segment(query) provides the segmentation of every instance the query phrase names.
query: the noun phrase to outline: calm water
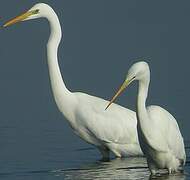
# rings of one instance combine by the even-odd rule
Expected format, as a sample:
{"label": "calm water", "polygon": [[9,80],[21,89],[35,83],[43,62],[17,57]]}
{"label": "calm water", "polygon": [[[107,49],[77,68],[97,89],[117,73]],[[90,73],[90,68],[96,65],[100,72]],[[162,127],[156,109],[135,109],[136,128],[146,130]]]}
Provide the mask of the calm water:
{"label": "calm water", "polygon": [[[1,155],[0,162],[0,179],[11,180],[32,180],[41,179],[47,180],[52,179],[54,180],[65,179],[129,179],[139,180],[141,179],[150,179],[145,158],[139,158],[113,159],[108,162],[101,162],[99,159],[100,157],[96,149],[87,144],[86,144],[77,137],[75,137],[68,127],[64,127],[66,132],[61,131],[62,127],[54,129],[44,129],[36,128],[36,132],[28,130],[23,126],[18,129],[18,127],[10,126],[1,126],[0,141],[1,145],[0,154]],[[155,179],[168,179],[175,180],[190,179],[190,143],[186,142],[187,162],[184,174],[176,174],[171,176],[165,175],[158,177],[153,178]]]}

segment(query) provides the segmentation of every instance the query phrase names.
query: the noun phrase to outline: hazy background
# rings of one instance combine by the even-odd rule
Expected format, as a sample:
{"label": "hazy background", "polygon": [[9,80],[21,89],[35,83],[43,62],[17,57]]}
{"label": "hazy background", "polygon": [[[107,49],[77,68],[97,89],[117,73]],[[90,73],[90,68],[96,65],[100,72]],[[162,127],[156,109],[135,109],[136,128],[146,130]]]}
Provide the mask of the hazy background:
{"label": "hazy background", "polygon": [[[190,48],[190,1],[129,1],[98,0],[94,1],[84,0],[59,0],[53,1],[43,0],[54,8],[60,19],[64,34],[64,39],[61,43],[59,51],[59,61],[63,77],[68,88],[73,91],[80,91],[104,98],[109,99],[124,79],[129,67],[140,58],[148,62],[151,69],[151,84],[147,104],[155,104],[160,105],[170,111],[176,118],[185,140],[190,140],[189,135],[190,122],[189,117],[189,97],[190,87],[189,82]],[[7,167],[17,170],[21,167],[35,166],[41,162],[46,162],[43,166],[47,166],[47,162],[54,162],[57,156],[61,163],[71,156],[81,158],[87,154],[71,154],[71,148],[91,147],[75,136],[62,115],[58,110],[54,101],[50,87],[46,56],[46,44],[49,34],[49,25],[43,18],[18,24],[0,31],[0,162],[0,171],[8,171]],[[26,10],[39,1],[32,0],[28,1],[19,0],[15,1],[9,0],[0,0],[0,10],[1,24]],[[132,85],[118,100],[119,104],[134,110],[137,90],[136,85]],[[99,158],[98,152],[93,151],[95,159]],[[58,149],[58,153],[51,153],[52,149]]]}

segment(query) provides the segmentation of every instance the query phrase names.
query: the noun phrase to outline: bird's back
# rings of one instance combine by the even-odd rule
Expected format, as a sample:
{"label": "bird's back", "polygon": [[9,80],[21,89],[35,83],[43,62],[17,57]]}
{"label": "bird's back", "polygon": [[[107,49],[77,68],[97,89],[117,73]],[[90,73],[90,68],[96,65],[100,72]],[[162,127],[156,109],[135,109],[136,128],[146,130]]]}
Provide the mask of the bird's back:
{"label": "bird's back", "polygon": [[108,103],[109,102],[105,100],[97,97],[82,93],[75,93],[76,96],[80,105],[76,112],[78,117],[77,121],[90,131],[96,137],[106,142],[114,142],[119,144],[138,143],[136,126],[137,122],[136,118],[136,114],[135,112],[116,104],[114,104],[107,110],[105,110],[105,108]]}
{"label": "bird's back", "polygon": [[156,139],[157,141],[152,142],[152,146],[163,151],[167,151],[170,150],[171,152],[176,158],[185,162],[186,156],[185,151],[183,138],[182,136],[176,120],[170,113],[161,107],[157,106],[149,106],[147,109],[148,113],[150,117],[151,123],[153,126],[152,128],[154,129],[155,133],[158,137]]}

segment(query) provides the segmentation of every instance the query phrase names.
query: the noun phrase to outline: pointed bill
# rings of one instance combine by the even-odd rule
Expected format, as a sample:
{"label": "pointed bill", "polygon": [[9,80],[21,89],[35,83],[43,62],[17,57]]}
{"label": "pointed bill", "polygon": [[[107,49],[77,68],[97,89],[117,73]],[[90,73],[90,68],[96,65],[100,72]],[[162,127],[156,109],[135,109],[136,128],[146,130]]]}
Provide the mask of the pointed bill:
{"label": "pointed bill", "polygon": [[34,10],[32,11],[28,11],[10,20],[3,25],[4,28],[17,23],[25,20],[32,15],[39,13],[36,11],[38,10]]}
{"label": "pointed bill", "polygon": [[134,79],[128,80],[128,79],[124,81],[124,82],[113,97],[110,101],[106,108],[104,109],[107,110],[108,108],[115,100],[127,87],[132,81]]}

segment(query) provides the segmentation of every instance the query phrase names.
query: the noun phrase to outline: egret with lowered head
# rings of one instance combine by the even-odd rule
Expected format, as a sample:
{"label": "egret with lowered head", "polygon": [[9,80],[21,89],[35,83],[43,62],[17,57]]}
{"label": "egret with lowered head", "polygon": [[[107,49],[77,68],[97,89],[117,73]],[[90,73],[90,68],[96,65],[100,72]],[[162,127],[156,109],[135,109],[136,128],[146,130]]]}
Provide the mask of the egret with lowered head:
{"label": "egret with lowered head", "polygon": [[184,165],[186,160],[186,156],[184,146],[184,142],[177,123],[174,117],[167,111],[159,106],[154,105],[146,107],[146,100],[147,98],[150,79],[150,72],[149,65],[145,62],[138,62],[133,65],[129,70],[126,79],[116,94],[112,99],[106,108],[107,109],[111,104],[121,93],[129,84],[136,80],[138,81],[138,92],[136,108],[137,116],[137,127],[139,140],[141,148],[145,155],[147,159],[148,166],[152,174],[156,174],[156,169],[162,169],[166,168],[169,174],[175,172],[179,169]]}
{"label": "egret with lowered head", "polygon": [[84,140],[89,143],[96,146],[101,153],[104,159],[109,158],[109,152],[112,151],[116,157],[129,156],[134,156],[143,155],[138,141],[136,124],[137,126],[136,114],[132,111],[116,104],[115,104],[107,111],[103,110],[108,102],[106,100],[93,96],[80,92],[76,92],[74,93],[68,90],[62,78],[58,62],[57,53],[59,44],[61,40],[62,34],[60,23],[58,18],[56,14],[52,8],[48,5],[43,3],[38,3],[29,10],[21,15],[14,18],[3,25],[5,27],[12,25],[18,22],[23,21],[39,18],[45,18],[49,21],[51,32],[47,46],[47,53],[49,72],[52,90],[57,105],[59,109],[67,119],[74,132]]}

